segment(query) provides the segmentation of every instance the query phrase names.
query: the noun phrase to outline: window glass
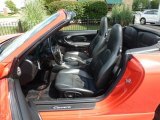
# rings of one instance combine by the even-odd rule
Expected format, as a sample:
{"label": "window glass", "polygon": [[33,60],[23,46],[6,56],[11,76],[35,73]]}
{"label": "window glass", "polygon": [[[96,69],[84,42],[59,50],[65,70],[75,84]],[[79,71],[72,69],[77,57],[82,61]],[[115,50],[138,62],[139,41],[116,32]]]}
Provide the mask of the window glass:
{"label": "window glass", "polygon": [[143,14],[154,14],[154,11],[147,11]]}

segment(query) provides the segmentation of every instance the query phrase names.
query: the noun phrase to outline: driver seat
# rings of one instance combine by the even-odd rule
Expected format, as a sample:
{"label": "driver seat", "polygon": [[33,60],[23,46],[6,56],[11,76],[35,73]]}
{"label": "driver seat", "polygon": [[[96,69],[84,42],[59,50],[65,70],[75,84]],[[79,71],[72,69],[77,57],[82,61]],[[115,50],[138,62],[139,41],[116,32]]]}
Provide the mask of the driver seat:
{"label": "driver seat", "polygon": [[88,59],[92,57],[94,56],[92,55],[96,55],[99,50],[101,49],[105,42],[105,39],[108,34],[108,24],[107,17],[102,17],[101,20],[100,24],[100,28],[97,35],[95,37],[91,42],[89,47],[88,49],[88,53],[90,54],[83,53],[85,52],[72,51],[66,52],[63,59],[64,59],[65,62],[81,61],[87,60]]}
{"label": "driver seat", "polygon": [[103,90],[110,81],[109,81],[112,76],[114,72],[113,72],[117,66],[116,67],[116,63],[120,58],[121,51],[122,45],[122,29],[121,25],[117,24],[113,26],[107,43],[105,43],[105,45],[97,54],[97,56],[94,56],[92,61],[89,67],[88,71],[86,71],[79,69],[67,69],[61,70],[58,74],[56,78],[55,84],[55,88],[59,91],[60,95],[60,97],[72,98],[81,97],[89,97],[94,96],[98,93],[96,92]]}

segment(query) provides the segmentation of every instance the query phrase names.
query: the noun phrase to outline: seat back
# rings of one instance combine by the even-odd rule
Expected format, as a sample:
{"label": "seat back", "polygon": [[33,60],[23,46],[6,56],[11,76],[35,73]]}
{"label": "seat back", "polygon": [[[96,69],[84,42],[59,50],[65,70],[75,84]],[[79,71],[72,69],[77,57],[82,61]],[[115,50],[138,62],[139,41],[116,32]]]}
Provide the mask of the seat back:
{"label": "seat back", "polygon": [[91,71],[90,71],[94,78],[97,89],[103,89],[106,85],[108,83],[108,79],[112,72],[115,66],[116,61],[119,56],[120,52],[121,54],[122,42],[122,29],[121,25],[117,24],[113,26],[109,36],[108,41],[104,47],[97,53],[97,56],[94,56],[92,61],[90,65]]}
{"label": "seat back", "polygon": [[102,17],[101,20],[100,24],[100,28],[97,34],[93,40],[91,42],[89,48],[89,54],[91,57],[97,53],[97,51],[99,51],[102,47],[104,44],[106,36],[108,33],[108,22],[107,17]]}

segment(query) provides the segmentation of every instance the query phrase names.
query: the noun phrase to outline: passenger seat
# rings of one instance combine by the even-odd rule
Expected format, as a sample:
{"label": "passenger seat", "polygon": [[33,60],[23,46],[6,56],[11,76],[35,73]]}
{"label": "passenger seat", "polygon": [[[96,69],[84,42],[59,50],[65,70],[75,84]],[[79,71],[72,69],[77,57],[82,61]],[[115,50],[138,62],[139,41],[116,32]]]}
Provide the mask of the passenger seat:
{"label": "passenger seat", "polygon": [[108,24],[107,17],[103,17],[101,18],[100,27],[100,31],[99,29],[98,33],[93,40],[92,40],[88,49],[88,54],[84,53],[85,52],[80,52],[76,51],[66,52],[64,56],[64,61],[67,62],[79,61],[83,61],[93,57],[94,54],[95,56],[100,49],[101,49],[105,42],[105,38],[107,37],[108,33]]}
{"label": "passenger seat", "polygon": [[112,76],[113,78],[113,73],[117,73],[118,72],[113,72],[116,67],[116,63],[120,58],[122,46],[122,29],[121,25],[117,24],[113,26],[107,43],[105,43],[105,46],[99,51],[98,52],[96,56],[94,56],[92,61],[89,67],[89,70],[87,71],[80,69],[65,69],[60,71],[57,76],[55,83],[55,87],[59,92],[61,97],[71,98],[82,97],[88,97],[95,96],[98,92],[99,91],[104,90],[104,89],[110,82]]}

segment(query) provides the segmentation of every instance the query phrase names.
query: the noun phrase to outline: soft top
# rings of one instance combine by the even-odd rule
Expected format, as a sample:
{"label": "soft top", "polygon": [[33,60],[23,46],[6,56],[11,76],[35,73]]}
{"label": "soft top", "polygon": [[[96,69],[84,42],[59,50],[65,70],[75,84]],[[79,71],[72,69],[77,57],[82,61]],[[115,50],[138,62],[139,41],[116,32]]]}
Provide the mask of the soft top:
{"label": "soft top", "polygon": [[159,36],[160,36],[160,27],[159,26],[151,25],[130,25],[130,26],[135,28],[136,29],[141,31],[153,33]]}

